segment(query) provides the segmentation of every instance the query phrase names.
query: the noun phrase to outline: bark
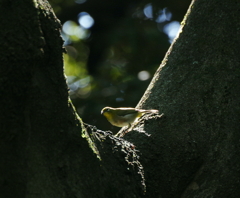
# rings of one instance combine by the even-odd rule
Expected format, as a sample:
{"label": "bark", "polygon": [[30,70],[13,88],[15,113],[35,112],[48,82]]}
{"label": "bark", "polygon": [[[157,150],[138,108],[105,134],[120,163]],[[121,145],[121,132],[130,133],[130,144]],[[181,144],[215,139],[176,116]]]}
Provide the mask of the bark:
{"label": "bark", "polygon": [[[90,149],[86,140],[81,137],[81,129],[72,107],[68,101],[68,92],[65,78],[63,73],[62,46],[63,42],[60,36],[60,24],[46,1],[15,1],[1,0],[0,5],[0,24],[1,28],[0,33],[0,91],[1,95],[0,100],[0,110],[1,114],[0,125],[0,198],[10,198],[43,197],[48,198],[59,197],[83,197],[81,192],[75,190],[89,180],[84,176],[79,179],[75,174],[76,172],[80,175],[86,175],[86,171],[79,166],[86,159],[94,161],[87,167],[91,168],[95,161],[99,161]],[[82,178],[86,180],[81,183]]]}
{"label": "bark", "polygon": [[[44,198],[99,197],[133,197],[138,194],[142,195],[141,178],[137,172],[130,167],[124,159],[125,155],[113,148],[112,140],[108,138],[99,146],[101,161],[89,146],[94,147],[81,120],[77,115],[68,96],[68,90],[63,72],[62,47],[63,42],[60,33],[60,24],[53,13],[47,1],[43,0],[34,1],[28,0],[22,2],[17,1],[1,0],[0,5],[0,27],[0,58],[1,62],[0,69],[0,110],[1,114],[0,125],[0,197],[9,198],[31,198],[40,197]],[[121,185],[126,189],[122,190]]]}
{"label": "bark", "polygon": [[[147,127],[147,131],[153,134],[140,149],[143,153],[144,159],[143,164],[145,168],[148,191],[157,193],[154,197],[180,197],[184,198],[203,197],[215,197],[219,198],[230,197],[238,197],[240,192],[240,168],[239,164],[240,160],[239,134],[240,106],[240,63],[239,48],[240,44],[239,35],[240,25],[239,14],[240,1],[233,1],[215,0],[211,1],[203,0],[195,0],[188,12],[185,19],[182,23],[184,25],[178,39],[171,47],[138,106],[144,108],[157,108],[163,113],[165,118],[158,122],[154,122],[151,127]],[[141,141],[140,136],[134,135],[130,140]]]}
{"label": "bark", "polygon": [[[239,44],[238,32],[240,28],[239,13],[240,2],[236,0],[229,1],[219,0],[195,0],[183,23],[183,29],[177,40],[170,49],[138,106],[144,108],[157,108],[165,115],[161,118],[145,120],[143,127],[151,136],[135,132],[128,133],[124,138],[130,140],[135,145],[90,127],[90,132],[101,134],[98,139],[103,139],[105,134],[105,140],[101,142],[95,140],[101,160],[94,154],[87,141],[89,137],[85,127],[76,114],[68,98],[67,85],[63,74],[62,51],[62,40],[59,33],[60,27],[59,23],[46,1],[20,1],[1,0],[0,5],[0,58],[1,62],[0,71],[0,113],[0,197],[25,197],[29,198],[40,197],[48,198],[91,197],[112,197],[116,198],[151,197],[178,198],[197,197],[239,197],[239,178],[240,162],[239,143],[240,97]],[[134,168],[124,160],[127,152],[130,161],[135,155],[136,148],[141,153],[139,163],[137,158],[132,159],[135,164]],[[138,172],[143,164],[146,181],[146,192],[144,192],[143,180]]]}

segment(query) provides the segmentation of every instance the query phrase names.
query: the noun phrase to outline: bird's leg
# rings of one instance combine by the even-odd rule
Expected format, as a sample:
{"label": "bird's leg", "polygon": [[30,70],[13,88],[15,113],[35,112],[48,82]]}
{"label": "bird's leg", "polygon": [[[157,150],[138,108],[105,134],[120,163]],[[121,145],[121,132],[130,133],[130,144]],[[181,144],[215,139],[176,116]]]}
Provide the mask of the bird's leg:
{"label": "bird's leg", "polygon": [[119,135],[119,137],[123,137],[125,134],[129,132],[132,126],[130,123],[129,123],[126,129],[119,134],[119,133],[115,135]]}
{"label": "bird's leg", "polygon": [[128,133],[130,130],[132,126],[129,122],[128,126],[125,131],[126,131],[124,134]]}

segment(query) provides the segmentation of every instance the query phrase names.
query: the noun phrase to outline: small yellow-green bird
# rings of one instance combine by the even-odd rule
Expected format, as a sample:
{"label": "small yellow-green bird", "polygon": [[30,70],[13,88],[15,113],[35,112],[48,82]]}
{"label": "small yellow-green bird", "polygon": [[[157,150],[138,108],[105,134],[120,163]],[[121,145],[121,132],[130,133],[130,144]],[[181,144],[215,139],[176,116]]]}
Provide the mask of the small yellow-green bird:
{"label": "small yellow-green bird", "polygon": [[118,127],[131,126],[132,122],[133,123],[144,114],[148,113],[152,113],[157,114],[158,112],[158,110],[153,110],[155,109],[150,110],[146,110],[133,108],[127,107],[114,108],[110,107],[106,107],[101,110],[101,114],[104,115],[111,124]]}

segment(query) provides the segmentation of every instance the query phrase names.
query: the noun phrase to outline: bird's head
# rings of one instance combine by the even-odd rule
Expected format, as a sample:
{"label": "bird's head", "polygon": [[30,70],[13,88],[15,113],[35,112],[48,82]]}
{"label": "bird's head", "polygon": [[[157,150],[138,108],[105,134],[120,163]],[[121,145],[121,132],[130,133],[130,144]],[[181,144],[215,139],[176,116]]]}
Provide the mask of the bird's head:
{"label": "bird's head", "polygon": [[108,112],[110,112],[114,109],[110,107],[104,107],[101,111],[102,116],[103,115]]}

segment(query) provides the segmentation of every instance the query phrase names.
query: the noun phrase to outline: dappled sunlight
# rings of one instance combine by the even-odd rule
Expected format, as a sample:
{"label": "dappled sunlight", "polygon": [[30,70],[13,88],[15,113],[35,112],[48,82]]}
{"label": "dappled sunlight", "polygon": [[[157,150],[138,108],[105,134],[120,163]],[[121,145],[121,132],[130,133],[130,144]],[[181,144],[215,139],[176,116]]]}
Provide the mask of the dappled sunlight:
{"label": "dappled sunlight", "polygon": [[169,42],[172,43],[172,42],[177,35],[180,28],[180,23],[177,21],[171,21],[172,15],[172,14],[168,9],[168,8],[159,9],[157,13],[153,13],[153,7],[151,3],[150,3],[146,5],[145,6],[143,10],[145,17],[150,20],[154,20],[157,24],[158,29],[159,31],[163,31],[169,38]]}
{"label": "dappled sunlight", "polygon": [[[107,124],[98,119],[100,109],[104,106],[130,106],[135,107],[151,80],[155,72],[162,60],[166,51],[178,32],[180,25],[179,21],[173,20],[175,14],[166,6],[161,7],[151,2],[145,4],[135,3],[123,4],[119,2],[112,2],[112,4],[103,4],[99,1],[96,8],[88,6],[90,2],[85,0],[72,0],[79,9],[75,9],[75,14],[69,13],[72,17],[62,22],[62,35],[67,52],[64,56],[64,66],[69,88],[69,93],[77,109],[82,109],[78,112],[89,123],[94,120],[95,124],[103,125],[108,128]],[[92,111],[91,115],[86,112]],[[57,9],[58,4],[54,4]]]}
{"label": "dappled sunlight", "polygon": [[167,24],[163,27],[163,32],[164,32],[168,35],[169,39],[169,42],[172,43],[172,42],[178,34],[178,33],[180,29],[180,23],[177,21],[173,21]]}
{"label": "dappled sunlight", "polygon": [[163,9],[159,11],[159,15],[157,16],[155,21],[158,23],[162,23],[168,21],[170,21],[172,17],[172,13],[166,8]]}
{"label": "dappled sunlight", "polygon": [[148,80],[150,77],[150,73],[147,71],[140,71],[138,74],[138,79],[142,81]]}
{"label": "dappled sunlight", "polygon": [[152,4],[150,3],[146,5],[145,6],[143,10],[144,13],[147,18],[152,19],[153,17],[153,11]]}
{"label": "dappled sunlight", "polygon": [[94,24],[94,19],[86,12],[82,12],[78,14],[78,21],[81,27],[86,28],[84,29],[88,29],[91,28]]}
{"label": "dappled sunlight", "polygon": [[84,28],[78,25],[73,21],[67,21],[63,24],[62,28],[63,32],[64,35],[65,33],[65,38],[63,39],[67,39],[65,41],[69,44],[74,41],[77,41],[81,39],[85,39],[88,38],[89,34],[89,32]]}

